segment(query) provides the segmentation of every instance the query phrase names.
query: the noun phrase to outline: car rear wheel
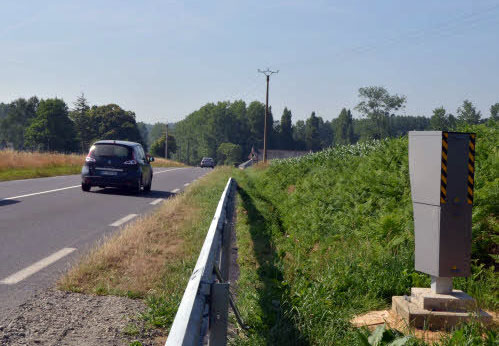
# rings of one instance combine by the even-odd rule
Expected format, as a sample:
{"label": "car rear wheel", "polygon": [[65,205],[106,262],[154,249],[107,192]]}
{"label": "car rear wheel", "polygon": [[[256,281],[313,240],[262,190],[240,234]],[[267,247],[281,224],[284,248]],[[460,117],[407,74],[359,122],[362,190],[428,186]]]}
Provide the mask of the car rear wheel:
{"label": "car rear wheel", "polygon": [[140,194],[142,189],[142,179],[139,178],[136,186],[133,188],[133,192],[137,194]]}
{"label": "car rear wheel", "polygon": [[144,186],[144,190],[145,192],[149,192],[151,191],[152,181],[152,176],[151,178],[148,183],[148,184]]}
{"label": "car rear wheel", "polygon": [[90,191],[91,187],[91,185],[89,184],[82,183],[81,186],[82,190],[86,192]]}

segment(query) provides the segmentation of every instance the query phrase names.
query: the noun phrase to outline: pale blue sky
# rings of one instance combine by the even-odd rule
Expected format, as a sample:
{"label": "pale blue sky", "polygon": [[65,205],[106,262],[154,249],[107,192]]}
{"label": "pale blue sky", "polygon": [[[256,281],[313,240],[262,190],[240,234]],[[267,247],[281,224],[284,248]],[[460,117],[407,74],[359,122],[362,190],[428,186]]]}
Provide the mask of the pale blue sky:
{"label": "pale blue sky", "polygon": [[139,120],[149,122],[169,120],[176,121],[208,102],[239,99],[265,101],[265,80],[256,69],[268,67],[281,70],[271,81],[270,101],[275,116],[279,118],[285,105],[293,111],[293,121],[306,118],[313,110],[328,120],[337,116],[342,107],[353,108],[358,101],[357,92],[360,86],[383,85],[391,92],[407,95],[408,101],[405,114],[430,116],[433,108],[442,105],[453,113],[465,98],[472,100],[486,117],[491,104],[499,101],[499,0],[447,1],[249,1],[2,1],[0,6],[0,101],[8,102],[18,97],[61,97],[70,105],[82,90],[91,104],[117,103],[126,109],[135,111]]}

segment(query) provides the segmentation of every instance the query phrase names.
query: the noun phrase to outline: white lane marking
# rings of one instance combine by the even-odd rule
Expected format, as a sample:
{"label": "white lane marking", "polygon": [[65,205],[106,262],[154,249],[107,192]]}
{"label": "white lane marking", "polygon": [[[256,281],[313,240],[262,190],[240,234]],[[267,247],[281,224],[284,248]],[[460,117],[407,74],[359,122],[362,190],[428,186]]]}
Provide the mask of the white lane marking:
{"label": "white lane marking", "polygon": [[163,198],[159,198],[149,203],[152,205],[155,205],[161,202],[162,200],[163,202]]}
{"label": "white lane marking", "polygon": [[137,216],[139,216],[136,214],[130,214],[118,220],[111,224],[109,226],[118,227],[136,217]]}
{"label": "white lane marking", "polygon": [[190,183],[185,183],[184,186],[186,187],[190,185]]}
{"label": "white lane marking", "polygon": [[1,284],[11,285],[19,282],[25,279],[55,262],[71,253],[77,249],[75,248],[64,248],[60,250],[19,271],[11,275],[0,281]]}
{"label": "white lane marking", "polygon": [[33,193],[17,196],[5,198],[0,200],[12,200],[27,197],[44,194],[60,191],[70,189],[76,188],[82,186],[80,185],[76,185],[72,186],[56,189],[39,192]]}
{"label": "white lane marking", "polygon": [[186,169],[183,167],[179,167],[181,168],[175,168],[166,170],[160,171],[157,172],[153,171],[153,174],[158,174],[168,172],[177,170],[182,169]]}
{"label": "white lane marking", "polygon": [[178,188],[171,191],[173,193],[177,193],[181,190],[179,189]]}

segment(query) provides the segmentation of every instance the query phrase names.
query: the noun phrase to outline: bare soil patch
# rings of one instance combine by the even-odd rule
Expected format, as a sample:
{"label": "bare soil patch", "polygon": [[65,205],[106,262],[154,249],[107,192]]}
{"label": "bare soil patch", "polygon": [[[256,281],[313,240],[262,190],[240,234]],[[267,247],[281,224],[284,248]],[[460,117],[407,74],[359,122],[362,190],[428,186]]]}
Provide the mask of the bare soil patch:
{"label": "bare soil patch", "polygon": [[[351,321],[352,324],[357,327],[367,327],[371,330],[373,330],[380,325],[386,324],[389,328],[396,329],[403,333],[412,335],[428,343],[437,342],[450,333],[443,331],[438,331],[424,330],[411,327],[407,325],[406,321],[391,310],[381,310],[377,311],[371,311],[361,315],[355,316]],[[495,324],[499,323],[497,313],[487,311],[493,318]]]}
{"label": "bare soil patch", "polygon": [[26,302],[20,306],[10,315],[8,320],[4,320],[0,326],[0,345],[128,345],[134,341],[139,341],[144,345],[156,345],[160,339],[165,340],[158,330],[147,329],[143,320],[139,316],[147,308],[142,301],[123,297],[107,296],[98,296],[64,292],[52,289],[39,292]]}

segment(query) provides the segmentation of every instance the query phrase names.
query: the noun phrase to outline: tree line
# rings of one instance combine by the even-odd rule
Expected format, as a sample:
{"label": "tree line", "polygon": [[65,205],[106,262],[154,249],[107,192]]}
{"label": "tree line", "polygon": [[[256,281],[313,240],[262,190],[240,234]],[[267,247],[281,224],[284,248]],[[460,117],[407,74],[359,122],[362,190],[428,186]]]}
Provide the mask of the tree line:
{"label": "tree line", "polygon": [[[7,104],[0,102],[0,148],[10,145],[17,150],[31,150],[85,153],[94,141],[101,139],[118,139],[139,142],[155,156],[164,156],[166,123],[149,124],[136,121],[135,113],[123,109],[115,104],[90,106],[82,93],[70,108],[62,99],[56,98],[41,100],[35,96],[28,99],[20,98]],[[331,120],[325,120],[313,111],[307,119],[293,122],[291,109],[285,108],[279,120],[275,120],[270,106],[267,121],[268,126],[267,141],[269,149],[317,151],[333,145],[349,144],[372,138],[396,137],[404,135],[411,130],[452,130],[461,123],[476,124],[485,121],[470,100],[465,100],[453,115],[442,107],[435,108],[431,117],[399,115],[408,101],[405,96],[389,93],[384,87],[372,86],[359,89],[359,101],[354,110],[360,114],[361,118],[354,118],[350,109],[343,108],[337,117]],[[198,164],[203,156],[215,157],[218,163],[232,164],[245,161],[252,148],[260,150],[263,146],[265,107],[263,103],[256,101],[247,104],[241,100],[231,102],[208,103],[175,124],[169,124],[168,157],[190,164]],[[498,120],[499,102],[490,107],[490,119]]]}
{"label": "tree line", "polygon": [[[470,100],[465,100],[456,112],[456,116],[448,112],[442,107],[435,108],[431,117],[401,115],[397,113],[404,109],[407,101],[405,96],[389,93],[384,87],[372,86],[359,89],[359,101],[354,110],[361,114],[362,118],[353,118],[351,109],[343,108],[338,116],[331,120],[325,120],[314,112],[305,120],[292,121],[292,110],[285,108],[279,120],[275,120],[270,107],[267,122],[273,126],[268,126],[267,141],[269,149],[317,151],[333,145],[350,144],[373,138],[400,137],[412,130],[453,130],[461,123],[476,124],[485,121]],[[243,101],[239,100],[234,102],[209,103],[189,115],[175,125],[176,152],[172,155],[177,160],[191,164],[196,164],[205,156],[216,158],[220,162],[230,164],[246,160],[252,148],[259,149],[263,148],[265,105],[255,100],[248,105]],[[499,102],[490,107],[490,119],[498,120]]]}
{"label": "tree line", "polygon": [[69,153],[78,152],[83,153],[87,151],[93,142],[100,139],[119,139],[145,143],[140,131],[140,127],[137,123],[133,112],[124,110],[120,106],[113,104],[98,106],[90,106],[82,94],[76,101],[71,111],[63,100],[58,98],[39,99],[35,96],[28,99],[20,98],[15,100],[8,104],[0,103],[0,147],[10,146],[16,150],[32,150]]}

